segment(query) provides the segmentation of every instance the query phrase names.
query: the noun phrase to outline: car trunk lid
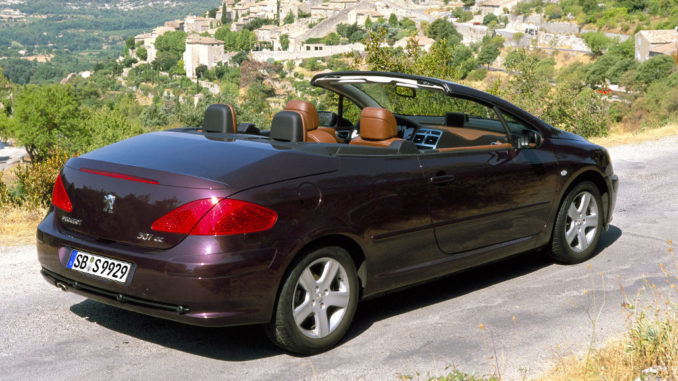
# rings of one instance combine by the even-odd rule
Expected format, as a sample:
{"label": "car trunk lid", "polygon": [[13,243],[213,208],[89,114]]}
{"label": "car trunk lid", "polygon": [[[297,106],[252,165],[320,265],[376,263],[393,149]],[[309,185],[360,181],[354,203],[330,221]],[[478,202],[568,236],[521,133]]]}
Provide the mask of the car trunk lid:
{"label": "car trunk lid", "polygon": [[304,177],[336,170],[336,160],[320,156],[315,160],[309,160],[308,156],[287,150],[273,149],[269,143],[210,139],[198,134],[163,132],[135,137],[69,160],[61,174],[63,184],[73,206],[71,213],[56,208],[57,219],[64,229],[103,241],[108,241],[155,249],[164,249],[177,245],[187,234],[158,232],[151,229],[152,224],[161,217],[183,205],[196,200],[225,198],[246,189],[294,178]]}

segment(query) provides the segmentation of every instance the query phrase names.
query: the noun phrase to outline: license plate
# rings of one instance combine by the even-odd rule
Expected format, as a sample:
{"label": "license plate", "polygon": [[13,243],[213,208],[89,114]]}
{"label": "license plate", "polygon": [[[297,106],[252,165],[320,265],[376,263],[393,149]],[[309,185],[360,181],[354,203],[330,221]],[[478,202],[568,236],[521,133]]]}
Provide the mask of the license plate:
{"label": "license plate", "polygon": [[126,282],[131,269],[131,263],[120,261],[105,257],[89,253],[76,250],[73,249],[66,268],[85,273],[90,274],[122,283]]}

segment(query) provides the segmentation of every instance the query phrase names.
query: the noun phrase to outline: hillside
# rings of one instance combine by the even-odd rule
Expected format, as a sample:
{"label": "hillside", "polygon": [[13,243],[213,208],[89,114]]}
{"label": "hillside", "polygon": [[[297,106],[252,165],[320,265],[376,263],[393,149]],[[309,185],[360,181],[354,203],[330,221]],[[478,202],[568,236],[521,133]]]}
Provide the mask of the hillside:
{"label": "hillside", "polygon": [[[163,24],[166,21],[184,17],[190,14],[200,14],[220,4],[220,0],[182,0],[170,1],[126,0],[122,1],[80,0],[64,2],[53,0],[42,0],[19,3],[13,2],[0,5],[0,9],[12,9],[13,19],[0,19],[0,64],[3,68],[5,75],[17,84],[61,79],[69,72],[85,70],[91,70],[95,63],[118,56],[122,50],[124,39]],[[51,58],[51,65],[41,62]]]}

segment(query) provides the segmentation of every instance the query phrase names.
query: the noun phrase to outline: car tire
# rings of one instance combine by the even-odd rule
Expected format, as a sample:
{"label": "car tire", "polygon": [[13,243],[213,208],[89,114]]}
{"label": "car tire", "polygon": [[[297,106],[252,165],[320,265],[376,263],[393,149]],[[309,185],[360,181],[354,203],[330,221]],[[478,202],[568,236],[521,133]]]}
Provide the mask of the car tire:
{"label": "car tire", "polygon": [[267,336],[278,346],[288,351],[307,355],[326,351],[338,343],[346,333],[353,319],[359,298],[359,284],[355,266],[351,257],[345,249],[333,246],[316,249],[304,256],[293,266],[284,280],[275,309],[273,320],[266,327]]}
{"label": "car tire", "polygon": [[570,264],[580,263],[590,258],[594,252],[601,236],[604,218],[600,193],[596,185],[590,182],[586,181],[578,184],[572,188],[563,201],[559,209],[554,228],[551,249],[551,258],[558,262]]}

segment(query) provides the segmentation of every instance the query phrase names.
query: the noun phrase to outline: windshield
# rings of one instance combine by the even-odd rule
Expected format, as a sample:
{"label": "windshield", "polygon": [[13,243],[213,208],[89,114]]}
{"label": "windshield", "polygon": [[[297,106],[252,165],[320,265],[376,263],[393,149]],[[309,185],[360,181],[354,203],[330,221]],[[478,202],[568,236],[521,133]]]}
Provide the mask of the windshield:
{"label": "windshield", "polygon": [[356,83],[351,85],[353,86],[374,100],[383,108],[389,109],[395,114],[415,116],[444,116],[447,112],[455,110],[460,108],[455,99],[449,96],[443,91],[437,88],[427,88],[423,87],[413,88],[405,87],[392,83]]}

